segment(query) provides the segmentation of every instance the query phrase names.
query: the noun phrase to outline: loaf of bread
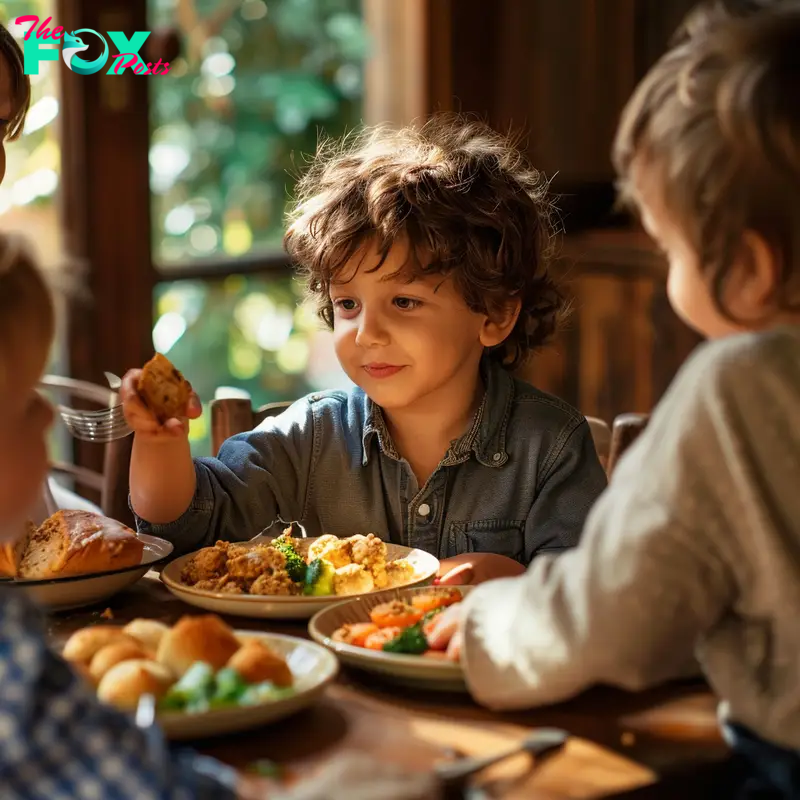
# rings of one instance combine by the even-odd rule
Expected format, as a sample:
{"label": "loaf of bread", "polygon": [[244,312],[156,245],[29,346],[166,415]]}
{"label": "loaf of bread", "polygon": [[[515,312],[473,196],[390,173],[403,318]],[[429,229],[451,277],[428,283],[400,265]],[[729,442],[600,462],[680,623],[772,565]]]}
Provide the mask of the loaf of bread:
{"label": "loaf of bread", "polygon": [[123,642],[136,647],[140,642],[126,634],[121,626],[107,625],[97,625],[81,629],[72,634],[64,646],[63,655],[64,659],[71,662],[89,664],[97,652],[108,645]]}
{"label": "loaf of bread", "polygon": [[137,386],[138,392],[145,404],[162,424],[171,418],[185,416],[192,391],[191,385],[166,357],[157,353],[144,367]]}
{"label": "loaf of bread", "polygon": [[134,566],[141,563],[144,547],[143,543],[133,531],[120,523],[93,513],[79,510],[62,510],[51,516],[13,547],[5,546],[1,563],[4,574],[27,580],[40,580],[102,572]]}
{"label": "loaf of bread", "polygon": [[31,537],[37,529],[35,525],[29,521],[26,524],[22,537],[15,542],[0,545],[0,576],[9,577],[15,577],[18,575],[19,567]]}

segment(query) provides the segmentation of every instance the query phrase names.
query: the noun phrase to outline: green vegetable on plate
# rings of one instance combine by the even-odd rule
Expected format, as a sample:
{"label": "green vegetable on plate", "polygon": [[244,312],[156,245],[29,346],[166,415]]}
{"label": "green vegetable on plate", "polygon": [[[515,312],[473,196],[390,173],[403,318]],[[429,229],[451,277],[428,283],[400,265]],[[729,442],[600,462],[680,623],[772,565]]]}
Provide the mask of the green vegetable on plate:
{"label": "green vegetable on plate", "polygon": [[316,559],[309,564],[306,569],[304,594],[308,596],[326,596],[334,594],[334,587],[333,582],[335,569],[332,563],[324,559]]}
{"label": "green vegetable on plate", "polygon": [[414,625],[404,629],[393,639],[383,645],[383,651],[398,654],[420,655],[429,649],[428,643],[422,628],[422,622],[419,622]]}
{"label": "green vegetable on plate", "polygon": [[292,540],[284,535],[282,535],[271,542],[271,546],[283,554],[286,560],[286,570],[291,580],[297,583],[303,583],[306,579],[307,566],[305,560],[297,551]]}

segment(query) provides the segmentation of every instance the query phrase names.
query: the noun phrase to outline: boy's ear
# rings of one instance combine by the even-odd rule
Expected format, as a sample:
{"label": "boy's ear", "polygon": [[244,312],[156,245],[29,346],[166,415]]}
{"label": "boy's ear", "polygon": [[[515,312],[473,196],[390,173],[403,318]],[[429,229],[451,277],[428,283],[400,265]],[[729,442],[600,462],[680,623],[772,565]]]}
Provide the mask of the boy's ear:
{"label": "boy's ear", "polygon": [[746,303],[754,310],[765,310],[774,304],[776,293],[780,284],[783,266],[774,248],[758,233],[752,230],[746,230],[742,237],[740,258],[741,262],[746,268],[746,272],[743,276],[741,291],[745,296]]}
{"label": "boy's ear", "polygon": [[493,310],[486,318],[481,333],[481,342],[484,347],[493,347],[503,342],[512,331],[518,319],[521,309],[521,302],[519,298],[514,298],[502,308]]}

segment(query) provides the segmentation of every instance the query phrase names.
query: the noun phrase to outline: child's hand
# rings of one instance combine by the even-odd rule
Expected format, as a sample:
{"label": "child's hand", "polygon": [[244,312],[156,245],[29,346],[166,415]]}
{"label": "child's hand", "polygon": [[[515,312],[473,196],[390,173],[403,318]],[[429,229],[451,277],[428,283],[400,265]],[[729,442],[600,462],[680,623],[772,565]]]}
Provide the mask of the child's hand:
{"label": "child's hand", "polygon": [[491,553],[468,553],[441,561],[436,585],[472,585],[497,578],[518,576],[525,572],[525,567],[508,557]]}
{"label": "child's hand", "polygon": [[464,616],[464,603],[456,603],[435,616],[427,625],[425,632],[428,643],[432,650],[441,651],[446,651],[446,655],[449,660],[459,661],[462,641],[462,628]]}
{"label": "child's hand", "polygon": [[167,419],[163,425],[147,407],[138,393],[137,386],[142,370],[134,369],[127,372],[123,379],[120,391],[120,396],[126,421],[138,437],[167,440],[184,436],[188,433],[189,420],[199,417],[202,412],[202,407],[198,396],[193,392],[187,405],[185,417]]}

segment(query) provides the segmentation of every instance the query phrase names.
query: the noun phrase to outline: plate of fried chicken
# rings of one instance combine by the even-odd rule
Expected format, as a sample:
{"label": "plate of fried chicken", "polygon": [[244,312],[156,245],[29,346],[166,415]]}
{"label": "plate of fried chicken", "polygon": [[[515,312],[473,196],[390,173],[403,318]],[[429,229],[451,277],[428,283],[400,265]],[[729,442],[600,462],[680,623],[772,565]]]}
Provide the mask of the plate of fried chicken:
{"label": "plate of fried chicken", "polygon": [[384,542],[373,533],[341,537],[329,535],[313,538],[294,538],[290,527],[280,536],[274,539],[260,537],[244,543],[222,541],[175,560],[162,571],[161,579],[170,591],[185,602],[217,613],[262,618],[307,619],[321,609],[347,598],[361,596],[397,588],[431,584],[439,569],[438,559],[424,551]]}

